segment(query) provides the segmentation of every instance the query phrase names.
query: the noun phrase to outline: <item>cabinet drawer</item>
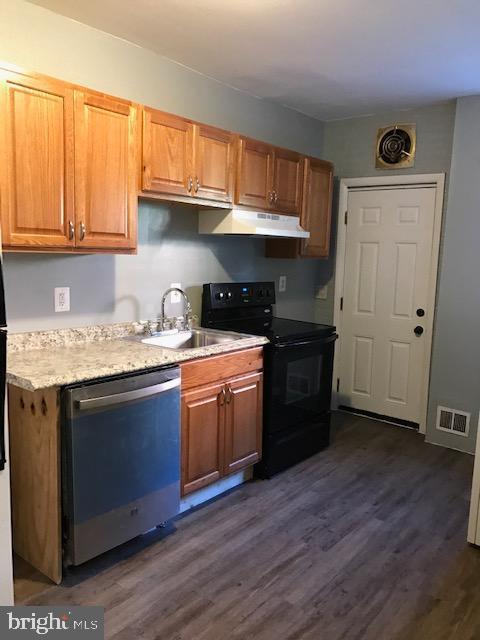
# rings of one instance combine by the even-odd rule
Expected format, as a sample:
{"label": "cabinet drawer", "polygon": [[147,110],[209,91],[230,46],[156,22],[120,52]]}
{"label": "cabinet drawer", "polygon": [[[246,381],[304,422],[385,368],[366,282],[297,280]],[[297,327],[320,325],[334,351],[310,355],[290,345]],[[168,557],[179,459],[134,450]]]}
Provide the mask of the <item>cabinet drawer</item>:
{"label": "cabinet drawer", "polygon": [[209,357],[187,362],[181,365],[182,381],[182,391],[240,375],[253,371],[257,371],[263,369],[263,346],[253,348],[223,355]]}

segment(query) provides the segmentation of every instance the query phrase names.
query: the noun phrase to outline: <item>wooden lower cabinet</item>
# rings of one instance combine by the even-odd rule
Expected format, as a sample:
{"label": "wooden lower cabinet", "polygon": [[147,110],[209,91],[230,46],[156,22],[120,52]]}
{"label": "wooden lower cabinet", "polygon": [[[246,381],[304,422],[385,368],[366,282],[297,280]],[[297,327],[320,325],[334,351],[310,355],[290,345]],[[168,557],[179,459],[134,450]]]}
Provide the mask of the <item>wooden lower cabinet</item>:
{"label": "wooden lower cabinet", "polygon": [[224,464],[223,470],[225,475],[236,472],[259,461],[261,454],[262,433],[263,381],[263,373],[254,373],[226,383],[225,425]]}
{"label": "wooden lower cabinet", "polygon": [[[182,456],[181,483],[183,496],[217,481],[222,477],[237,472],[258,462],[261,458],[262,428],[263,374],[259,369],[262,365],[261,347],[234,354],[207,358],[182,365],[182,385],[181,438]],[[202,374],[205,381],[211,383],[197,386]]]}
{"label": "wooden lower cabinet", "polygon": [[182,432],[182,490],[183,494],[189,493],[218,480],[223,472],[224,422],[222,405],[224,385],[218,384],[213,386],[208,386],[182,394],[181,408]]}

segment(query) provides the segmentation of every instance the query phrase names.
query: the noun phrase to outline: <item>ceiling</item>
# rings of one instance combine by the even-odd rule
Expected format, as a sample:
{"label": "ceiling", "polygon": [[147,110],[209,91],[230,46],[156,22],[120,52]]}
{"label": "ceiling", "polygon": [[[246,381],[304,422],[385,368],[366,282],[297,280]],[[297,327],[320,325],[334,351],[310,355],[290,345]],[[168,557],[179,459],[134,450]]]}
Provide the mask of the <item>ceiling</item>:
{"label": "ceiling", "polygon": [[37,4],[147,48],[229,85],[266,99],[286,105],[323,121],[373,113],[388,109],[415,107],[480,92],[480,39],[478,35],[480,3],[475,0],[81,0],[31,0]]}

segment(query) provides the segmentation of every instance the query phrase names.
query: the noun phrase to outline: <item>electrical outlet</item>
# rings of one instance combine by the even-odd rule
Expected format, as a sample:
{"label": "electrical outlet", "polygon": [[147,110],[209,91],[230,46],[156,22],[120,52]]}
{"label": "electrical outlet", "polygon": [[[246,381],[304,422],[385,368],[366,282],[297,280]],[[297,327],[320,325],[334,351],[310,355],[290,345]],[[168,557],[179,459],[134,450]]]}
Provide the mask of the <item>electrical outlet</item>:
{"label": "electrical outlet", "polygon": [[[174,303],[179,303],[181,300],[181,294],[177,291],[171,292],[169,301],[173,304]],[[170,287],[174,288],[174,287],[182,289],[181,288],[181,283],[171,283]]]}
{"label": "electrical outlet", "polygon": [[283,275],[279,277],[279,282],[278,291],[281,292],[285,292],[287,287],[287,277],[284,275]]}
{"label": "electrical outlet", "polygon": [[327,299],[328,295],[328,285],[321,285],[317,287],[316,295],[316,299],[325,300]]}
{"label": "electrical outlet", "polygon": [[70,287],[56,287],[54,290],[54,302],[55,312],[66,312],[70,311]]}

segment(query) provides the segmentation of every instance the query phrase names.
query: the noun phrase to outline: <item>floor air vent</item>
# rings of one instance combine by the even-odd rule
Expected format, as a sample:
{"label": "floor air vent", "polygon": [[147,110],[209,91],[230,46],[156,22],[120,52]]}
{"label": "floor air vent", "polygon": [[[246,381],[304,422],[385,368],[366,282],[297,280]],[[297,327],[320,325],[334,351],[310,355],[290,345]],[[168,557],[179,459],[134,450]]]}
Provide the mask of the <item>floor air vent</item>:
{"label": "floor air vent", "polygon": [[436,427],[440,430],[449,432],[466,437],[469,433],[470,413],[451,409],[443,406],[438,406],[437,411],[437,420]]}

